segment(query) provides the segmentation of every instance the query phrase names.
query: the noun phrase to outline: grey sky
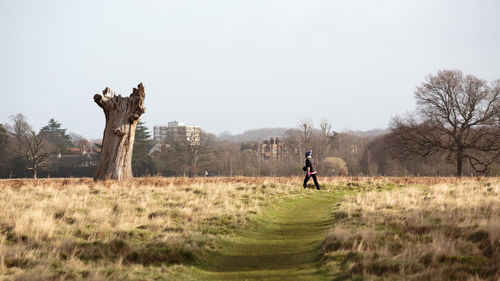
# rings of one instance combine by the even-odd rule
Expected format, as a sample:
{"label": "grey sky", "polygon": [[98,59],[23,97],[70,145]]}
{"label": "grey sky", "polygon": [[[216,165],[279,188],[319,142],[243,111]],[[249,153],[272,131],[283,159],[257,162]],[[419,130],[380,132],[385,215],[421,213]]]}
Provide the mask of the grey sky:
{"label": "grey sky", "polygon": [[129,95],[138,82],[143,82],[146,90],[146,112],[142,118],[149,127],[173,120],[185,121],[212,133],[229,132],[238,133],[248,129],[267,127],[294,127],[301,119],[310,118],[317,126],[322,118],[332,121],[336,130],[349,129],[365,130],[386,127],[391,117],[414,109],[413,90],[427,75],[441,69],[457,68],[489,81],[500,78],[500,1],[421,0],[417,1],[289,1],[203,1],[14,1],[0,0],[0,82],[2,86],[0,123],[8,122],[8,115],[21,112],[37,130],[53,117],[71,131],[91,138],[103,136],[104,114],[91,98],[108,86],[122,95]]}

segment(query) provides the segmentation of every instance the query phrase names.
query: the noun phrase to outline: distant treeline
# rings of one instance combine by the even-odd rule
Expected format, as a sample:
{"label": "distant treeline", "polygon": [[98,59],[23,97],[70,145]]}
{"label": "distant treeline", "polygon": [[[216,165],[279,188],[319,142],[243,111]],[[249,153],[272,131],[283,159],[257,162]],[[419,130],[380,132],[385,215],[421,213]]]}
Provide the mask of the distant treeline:
{"label": "distant treeline", "polygon": [[[500,172],[500,80],[489,83],[472,75],[464,75],[460,70],[445,70],[429,76],[415,91],[417,106],[416,112],[394,118],[387,130],[375,130],[367,132],[334,132],[330,121],[322,121],[316,129],[308,119],[301,121],[295,128],[257,129],[235,136],[225,133],[217,137],[204,131],[194,142],[187,139],[168,140],[163,143],[153,143],[149,129],[140,121],[136,132],[132,162],[134,176],[162,175],[160,176],[289,176],[302,174],[305,150],[312,150],[321,175],[328,176],[352,175],[357,176],[497,176]],[[53,119],[39,131],[35,132],[22,114],[11,115],[11,123],[0,126],[0,177],[93,177],[100,155],[100,144],[92,143],[80,136],[66,133],[61,124]],[[260,146],[263,140],[270,137],[279,137],[282,153],[278,160],[269,160],[264,156]],[[250,141],[256,142],[250,149],[242,149],[242,143]],[[160,145],[161,149],[152,149]]]}

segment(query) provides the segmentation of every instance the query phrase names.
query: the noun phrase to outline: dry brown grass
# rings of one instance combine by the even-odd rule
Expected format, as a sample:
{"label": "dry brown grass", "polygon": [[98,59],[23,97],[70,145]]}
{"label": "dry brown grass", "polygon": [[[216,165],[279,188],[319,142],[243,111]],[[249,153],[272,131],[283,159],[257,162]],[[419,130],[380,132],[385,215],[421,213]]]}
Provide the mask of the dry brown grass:
{"label": "dry brown grass", "polygon": [[208,248],[213,248],[216,237],[229,234],[236,228],[244,228],[251,215],[260,213],[262,207],[294,194],[303,192],[300,178],[139,178],[126,183],[119,183],[111,181],[94,183],[91,179],[0,180],[0,200],[2,210],[0,214],[0,279],[12,280],[123,279],[143,279],[163,278],[172,274],[172,264],[191,264]]}
{"label": "dry brown grass", "polygon": [[346,273],[338,279],[386,280],[392,278],[396,280],[500,280],[500,181],[496,179],[480,179],[442,180],[438,179],[429,186],[425,181],[410,179],[409,182],[415,183],[409,187],[392,190],[375,190],[357,195],[345,200],[335,212],[336,224],[330,231],[324,242],[324,251],[334,267],[340,263],[340,268]]}
{"label": "dry brown grass", "polygon": [[[0,180],[0,280],[124,280],[143,280],[172,278],[183,280],[182,272],[189,272],[189,265],[195,263],[205,250],[216,247],[216,238],[225,235],[229,235],[236,229],[245,228],[250,217],[261,212],[263,206],[275,203],[289,196],[315,191],[302,189],[302,177],[286,178],[152,178],[137,178],[126,183],[118,183],[111,181],[94,183],[91,179],[80,179]],[[333,230],[326,244],[326,249],[331,249],[332,241],[345,241],[339,248],[345,252],[342,262],[348,252],[364,253],[376,247],[389,258],[393,249],[382,243],[370,244],[378,239],[381,228],[391,234],[406,223],[403,214],[410,213],[413,220],[407,220],[417,227],[427,221],[427,213],[419,213],[419,197],[423,191],[430,198],[422,202],[446,201],[448,214],[453,220],[453,203],[445,198],[446,192],[437,193],[431,192],[434,188],[451,186],[460,195],[461,186],[484,192],[489,195],[470,199],[477,203],[465,205],[469,209],[476,205],[475,212],[491,213],[489,221],[482,216],[472,217],[458,224],[460,230],[468,229],[467,235],[476,233],[474,241],[464,240],[479,253],[487,241],[498,241],[498,225],[493,222],[493,212],[497,212],[498,183],[475,179],[464,181],[451,178],[321,178],[320,183],[324,189],[340,191],[385,190],[399,186],[416,185],[433,185],[432,189],[418,188],[408,189],[416,200],[412,200],[402,192],[397,198],[398,193],[378,192],[369,193],[381,196],[371,200],[368,194],[355,198],[341,206],[341,210],[336,212],[338,219],[347,222]],[[429,236],[441,246],[435,246],[436,254],[430,255],[432,263],[438,261],[448,245],[458,252],[462,244],[454,244],[446,234],[434,234],[433,230],[420,236],[425,237]],[[415,257],[420,258],[426,250],[418,248],[417,252],[400,250],[408,256],[400,255],[395,258],[409,261]],[[407,211],[396,211],[399,200],[406,200]],[[357,214],[362,214],[362,229],[352,224],[358,219]],[[376,223],[366,222],[377,219],[378,212],[383,220]],[[352,236],[352,227],[356,228],[360,236]],[[476,202],[480,198],[489,200],[490,204]],[[366,205],[366,210],[358,212],[359,204]],[[401,244],[405,245],[406,236],[401,234]],[[396,225],[383,223],[389,218]],[[438,224],[443,230],[447,224],[442,222]],[[386,245],[398,245],[389,241]]]}

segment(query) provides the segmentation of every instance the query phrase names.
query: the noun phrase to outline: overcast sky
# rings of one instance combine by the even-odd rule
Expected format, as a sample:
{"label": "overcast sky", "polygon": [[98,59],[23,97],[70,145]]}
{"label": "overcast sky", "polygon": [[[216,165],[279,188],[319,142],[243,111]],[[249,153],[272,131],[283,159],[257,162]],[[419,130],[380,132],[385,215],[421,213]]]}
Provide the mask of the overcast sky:
{"label": "overcast sky", "polygon": [[500,1],[492,0],[358,1],[354,0],[336,1],[255,1],[122,1],[32,1],[0,0],[0,78],[1,90],[0,123],[9,122],[9,115],[23,112],[36,130],[54,118],[70,131],[91,138],[102,137],[104,126],[104,113],[93,101],[93,96],[108,86],[120,94],[128,96],[140,81],[146,88],[146,112],[141,119],[150,127],[176,120],[200,126],[206,131],[217,134],[224,131],[239,133],[249,129],[268,127],[294,127],[301,119],[310,118],[317,127],[322,119],[331,120],[335,130],[365,130],[387,127],[392,116],[415,109],[414,90],[428,75],[442,69],[458,69],[489,81],[500,78]]}

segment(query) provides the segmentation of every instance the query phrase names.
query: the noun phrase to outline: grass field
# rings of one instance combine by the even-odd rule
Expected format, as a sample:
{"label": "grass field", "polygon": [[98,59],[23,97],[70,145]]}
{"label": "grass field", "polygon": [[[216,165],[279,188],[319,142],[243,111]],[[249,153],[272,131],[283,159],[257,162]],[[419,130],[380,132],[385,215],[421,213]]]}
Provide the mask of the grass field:
{"label": "grass field", "polygon": [[328,261],[342,273],[337,279],[379,280],[500,280],[500,183],[497,179],[475,180],[469,179],[429,185],[423,184],[390,190],[375,190],[345,198],[334,214],[336,221],[328,233],[323,245]]}
{"label": "grass field", "polygon": [[498,279],[500,223],[500,182],[496,179],[394,178],[321,178],[323,190],[301,189],[301,178],[139,178],[127,183],[97,182],[86,179],[0,180],[0,280],[289,280],[371,280],[392,278],[396,280],[494,280]]}

